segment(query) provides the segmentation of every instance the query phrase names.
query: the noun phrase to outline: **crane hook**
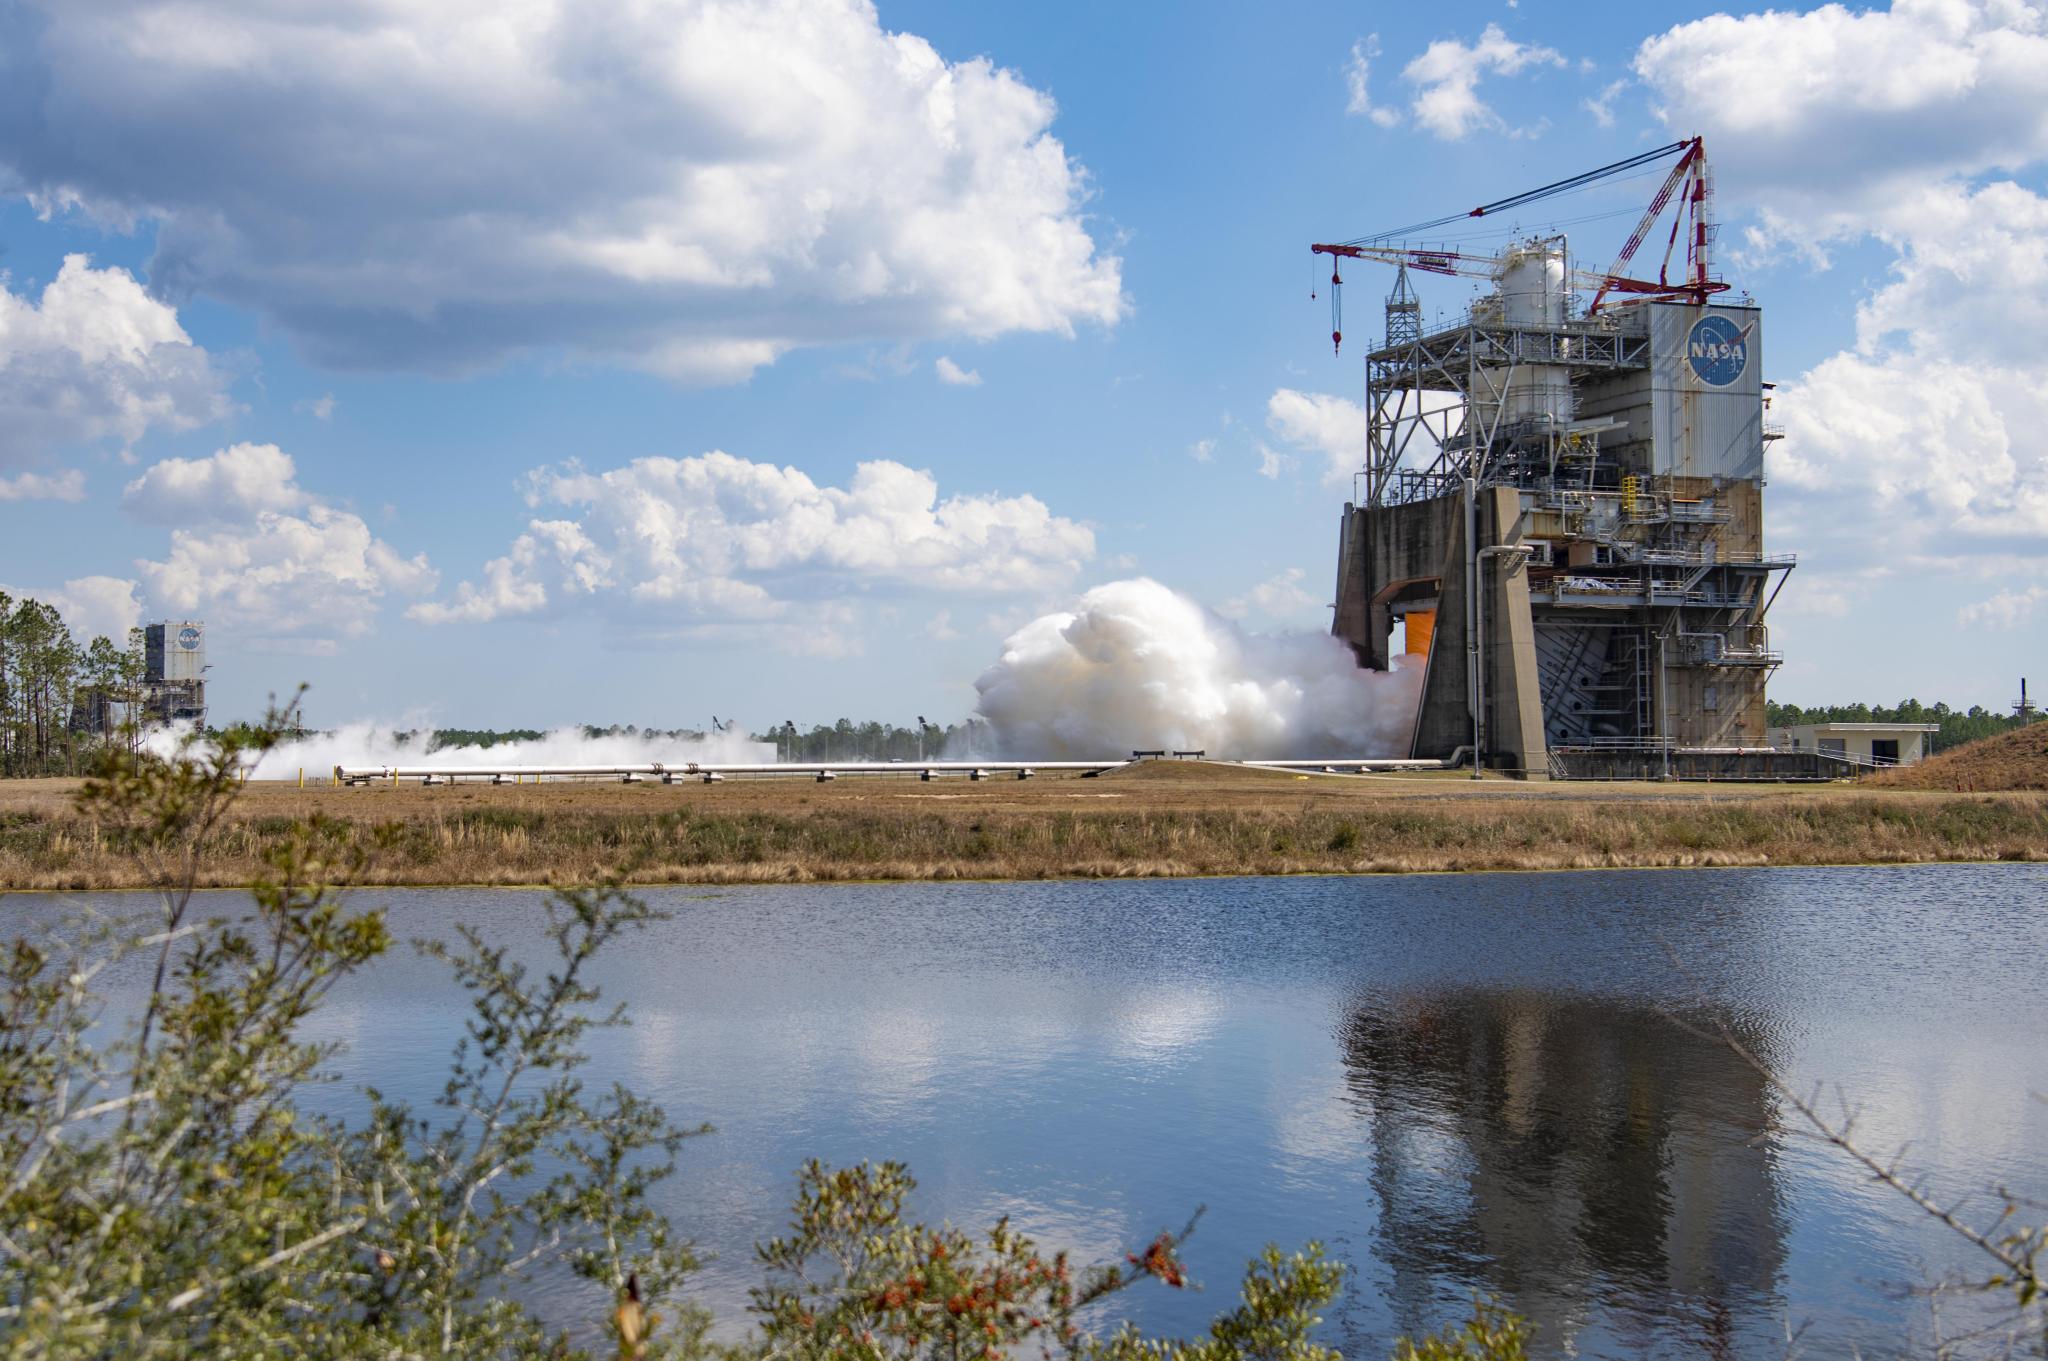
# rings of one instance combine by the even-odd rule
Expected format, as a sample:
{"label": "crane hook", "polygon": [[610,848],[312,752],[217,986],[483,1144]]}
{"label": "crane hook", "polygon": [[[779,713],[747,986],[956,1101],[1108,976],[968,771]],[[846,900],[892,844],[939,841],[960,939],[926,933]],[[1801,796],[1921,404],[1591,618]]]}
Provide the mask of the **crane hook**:
{"label": "crane hook", "polygon": [[1333,254],[1332,261],[1332,284],[1333,356],[1341,353],[1341,287],[1342,283],[1339,260]]}

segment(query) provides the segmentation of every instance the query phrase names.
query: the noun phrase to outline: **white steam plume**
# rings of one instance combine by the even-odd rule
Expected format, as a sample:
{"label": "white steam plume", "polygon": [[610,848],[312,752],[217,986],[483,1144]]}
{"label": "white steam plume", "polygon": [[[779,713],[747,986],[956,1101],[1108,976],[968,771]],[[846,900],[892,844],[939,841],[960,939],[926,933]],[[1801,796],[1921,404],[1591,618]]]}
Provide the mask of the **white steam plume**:
{"label": "white steam plume", "polygon": [[1350,647],[1326,634],[1249,634],[1185,596],[1147,578],[1109,583],[1086,592],[1073,611],[1044,615],[1008,637],[1000,660],[977,680],[978,712],[989,721],[1002,754],[1021,759],[1094,759],[1140,749],[1200,749],[1217,758],[1405,757],[1419,692],[1420,668],[1379,673],[1359,668]]}
{"label": "white steam plume", "polygon": [[[431,765],[500,767],[514,765],[626,765],[687,762],[764,763],[778,759],[774,744],[755,742],[739,731],[716,733],[695,739],[646,734],[587,735],[579,728],[556,729],[537,739],[497,743],[491,747],[445,746],[428,753],[425,730],[408,742],[400,742],[394,725],[363,721],[281,743],[260,760],[253,772],[255,779],[290,779],[302,768],[308,775],[328,775],[334,766]],[[167,752],[176,746],[179,733],[165,729],[151,736],[149,746]]]}

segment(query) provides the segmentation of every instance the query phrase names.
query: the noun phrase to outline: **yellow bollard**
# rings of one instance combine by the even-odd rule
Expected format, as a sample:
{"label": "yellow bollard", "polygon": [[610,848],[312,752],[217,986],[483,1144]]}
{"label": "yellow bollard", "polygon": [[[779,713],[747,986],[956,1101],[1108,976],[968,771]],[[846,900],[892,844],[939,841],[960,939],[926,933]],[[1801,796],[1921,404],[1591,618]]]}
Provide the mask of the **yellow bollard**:
{"label": "yellow bollard", "polygon": [[302,790],[305,786],[305,775],[304,768],[300,767],[298,773],[298,787]]}

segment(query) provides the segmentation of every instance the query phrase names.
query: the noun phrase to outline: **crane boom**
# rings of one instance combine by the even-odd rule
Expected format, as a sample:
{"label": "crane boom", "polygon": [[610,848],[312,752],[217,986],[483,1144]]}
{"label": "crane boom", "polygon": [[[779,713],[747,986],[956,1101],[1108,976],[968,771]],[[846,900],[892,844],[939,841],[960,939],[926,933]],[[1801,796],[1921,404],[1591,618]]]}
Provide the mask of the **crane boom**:
{"label": "crane boom", "polygon": [[1691,181],[1693,187],[1684,200],[1695,221],[1695,233],[1688,241],[1688,269],[1686,282],[1673,286],[1668,281],[1669,266],[1685,216],[1685,207],[1674,216],[1670,238],[1658,276],[1659,290],[1684,294],[1701,303],[1709,293],[1725,290],[1726,286],[1708,279],[1705,252],[1707,233],[1704,218],[1706,166],[1702,139],[1697,137],[1680,144],[1685,150],[1653,198],[1587,308],[1589,316],[1599,311],[1608,293],[1642,291],[1622,285],[1641,284],[1624,273],[1638,249],[1681,187]]}
{"label": "crane boom", "polygon": [[[1337,243],[1315,245],[1313,251],[1338,257],[1361,259],[1404,266],[1411,269],[1450,276],[1493,279],[1506,261],[1506,257],[1425,248]],[[1574,269],[1567,271],[1566,279],[1575,287],[1594,288],[1610,281],[1612,275]]]}
{"label": "crane boom", "polygon": [[[1700,304],[1729,285],[1709,277],[1707,251],[1713,228],[1708,220],[1709,180],[1702,138],[1694,137],[1457,214],[1371,237],[1311,245],[1312,254],[1332,256],[1332,346],[1341,350],[1341,259],[1373,260],[1449,276],[1494,277],[1502,257],[1399,244],[1397,238],[1567,193],[1678,152],[1680,156],[1607,272],[1568,271],[1572,286],[1593,292],[1585,314],[1595,316],[1613,293],[1634,298],[1684,298]],[[1654,281],[1625,273],[1649,233],[1675,198],[1682,204],[1672,223],[1671,238]],[[1692,229],[1687,238],[1686,272],[1678,281],[1670,278],[1670,262],[1689,215]]]}

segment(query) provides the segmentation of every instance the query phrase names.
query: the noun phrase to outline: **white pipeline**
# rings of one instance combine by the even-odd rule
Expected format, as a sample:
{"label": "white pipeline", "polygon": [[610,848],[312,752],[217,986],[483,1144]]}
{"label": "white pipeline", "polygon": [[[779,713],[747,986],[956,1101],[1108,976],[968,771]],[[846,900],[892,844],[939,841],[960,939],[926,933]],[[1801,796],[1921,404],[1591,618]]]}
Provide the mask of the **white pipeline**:
{"label": "white pipeline", "polygon": [[[963,775],[979,781],[1000,774],[1022,779],[1041,771],[1101,772],[1134,764],[1126,757],[1092,761],[992,761],[721,763],[682,762],[603,765],[430,765],[334,766],[332,775],[336,785],[417,780],[431,785],[467,780],[509,783],[549,779],[610,778],[629,783],[653,779],[668,783],[693,779],[712,783],[733,776],[801,776],[823,781],[846,775],[914,775],[927,781],[942,775]],[[1217,762],[1256,768],[1332,773],[1440,769],[1458,765],[1462,749],[1448,760],[1336,757]]]}
{"label": "white pipeline", "polygon": [[928,779],[940,774],[963,774],[978,780],[999,773],[1026,779],[1039,770],[1101,771],[1129,764],[1128,757],[1093,761],[1005,762],[944,761],[736,763],[662,762],[607,765],[432,765],[334,766],[332,775],[337,785],[415,779],[434,784],[465,779],[500,783],[548,778],[613,778],[628,782],[652,779],[670,783],[688,779],[715,781],[731,776],[806,776],[825,781],[841,775],[917,775]]}
{"label": "white pipeline", "polygon": [[1369,758],[1363,759],[1352,757],[1291,759],[1283,760],[1250,760],[1233,763],[1251,767],[1269,769],[1322,771],[1331,772],[1378,770],[1431,770],[1451,768],[1461,763],[1461,756],[1465,748],[1460,747],[1458,755],[1448,759]]}

